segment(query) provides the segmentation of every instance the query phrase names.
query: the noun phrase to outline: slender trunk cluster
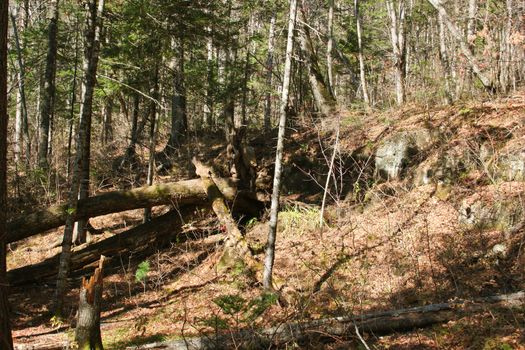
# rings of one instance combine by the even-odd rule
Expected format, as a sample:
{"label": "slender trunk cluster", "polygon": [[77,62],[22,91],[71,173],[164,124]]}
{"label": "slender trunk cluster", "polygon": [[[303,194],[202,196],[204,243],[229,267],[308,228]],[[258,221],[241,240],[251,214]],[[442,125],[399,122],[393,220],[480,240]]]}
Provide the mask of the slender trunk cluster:
{"label": "slender trunk cluster", "polygon": [[386,4],[388,15],[390,19],[390,37],[393,50],[394,79],[395,83],[396,99],[397,104],[401,105],[405,102],[406,94],[405,89],[406,67],[406,57],[407,52],[406,47],[406,40],[405,19],[406,15],[405,0],[397,0],[397,4],[394,0],[387,0]]}
{"label": "slender trunk cluster", "polygon": [[57,44],[58,21],[59,13],[59,0],[52,0],[50,3],[47,32],[48,36],[48,48],[46,60],[42,101],[40,105],[39,119],[39,134],[38,163],[41,168],[48,169],[49,138],[50,126],[53,118],[55,99],[55,78],[56,74]]}

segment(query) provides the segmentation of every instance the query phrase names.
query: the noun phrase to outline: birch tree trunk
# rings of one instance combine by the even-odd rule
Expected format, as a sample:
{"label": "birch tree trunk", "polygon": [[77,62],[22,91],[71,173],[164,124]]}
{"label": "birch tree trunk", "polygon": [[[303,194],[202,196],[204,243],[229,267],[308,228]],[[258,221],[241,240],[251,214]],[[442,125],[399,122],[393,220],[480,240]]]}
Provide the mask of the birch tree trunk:
{"label": "birch tree trunk", "polygon": [[48,33],[48,48],[46,60],[43,94],[39,113],[40,117],[38,149],[38,163],[41,168],[48,169],[48,160],[49,142],[50,124],[54,113],[55,87],[57,44],[58,21],[59,11],[59,0],[51,0],[49,6],[47,35]]}
{"label": "birch tree trunk", "polygon": [[277,230],[277,226],[282,170],[282,162],[284,143],[286,120],[286,110],[288,103],[291,69],[294,40],[294,31],[297,9],[297,0],[290,0],[290,6],[285,64],[282,91],[279,114],[280,112],[278,137],[276,155],[275,167],[271,205],[270,216],[268,239],[264,261],[263,282],[264,289],[272,289],[273,285],[272,280],[273,268],[275,257],[275,246]]}
{"label": "birch tree trunk", "polygon": [[395,83],[396,99],[397,105],[402,105],[405,101],[406,94],[405,89],[405,72],[406,57],[405,26],[405,0],[400,0],[396,3],[392,0],[387,0],[386,3],[387,10],[390,20],[390,35],[393,52],[394,77]]}
{"label": "birch tree trunk", "polygon": [[7,295],[6,264],[6,248],[5,244],[6,230],[7,194],[7,126],[8,122],[7,103],[7,49],[8,27],[8,11],[9,5],[7,0],[0,1],[0,348],[8,350],[13,350],[10,322],[10,312]]}
{"label": "birch tree trunk", "polygon": [[446,43],[446,38],[443,18],[441,14],[438,14],[439,40],[440,61],[445,79],[445,84],[444,88],[446,103],[450,105],[453,101],[452,86],[451,72],[451,68],[447,50]]}
{"label": "birch tree trunk", "polygon": [[362,92],[363,96],[363,101],[368,108],[370,105],[370,101],[368,93],[364,60],[363,54],[362,39],[361,21],[360,17],[359,8],[359,0],[354,0],[354,12],[356,23],[356,28],[358,43],[358,55],[360,75],[361,87]]}
{"label": "birch tree trunk", "polygon": [[67,282],[70,266],[73,229],[75,221],[73,214],[77,211],[78,199],[79,192],[81,185],[81,181],[89,186],[89,176],[87,179],[82,177],[85,172],[85,165],[89,166],[91,123],[93,94],[96,81],[96,75],[100,42],[100,35],[102,24],[102,16],[104,8],[104,0],[98,0],[98,7],[96,0],[92,0],[86,4],[88,12],[85,35],[86,39],[85,55],[83,66],[84,74],[82,84],[82,103],[80,113],[80,124],[78,129],[77,142],[77,148],[69,197],[68,212],[68,216],[66,220],[62,245],[54,304],[54,313],[58,316],[62,317],[64,305],[63,302],[68,287]]}
{"label": "birch tree trunk", "polygon": [[464,39],[456,25],[452,21],[448,15],[442,4],[441,0],[427,0],[438,12],[442,16],[443,20],[449,31],[458,43],[459,43],[461,51],[466,58],[470,66],[478,78],[485,88],[487,90],[490,92],[494,92],[494,86],[491,80],[483,73],[476,60],[467,43]]}
{"label": "birch tree trunk", "polygon": [[264,129],[267,134],[271,130],[271,119],[272,97],[272,81],[273,71],[274,49],[275,27],[275,22],[276,18],[274,13],[271,18],[269,30],[268,46],[268,50],[266,64],[266,88],[267,90],[265,98],[264,117]]}
{"label": "birch tree trunk", "polygon": [[331,93],[335,95],[334,92],[333,66],[333,55],[332,57],[333,49],[333,41],[334,43],[333,34],[333,27],[334,5],[334,0],[328,0],[328,7],[329,7],[328,11],[327,34],[328,39],[327,46],[326,56],[327,64],[328,88],[331,92]]}

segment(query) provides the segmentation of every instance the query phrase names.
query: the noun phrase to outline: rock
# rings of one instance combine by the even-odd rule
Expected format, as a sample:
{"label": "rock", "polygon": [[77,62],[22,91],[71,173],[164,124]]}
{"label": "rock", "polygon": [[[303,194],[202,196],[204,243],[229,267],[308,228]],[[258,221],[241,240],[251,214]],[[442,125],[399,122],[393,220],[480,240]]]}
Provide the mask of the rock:
{"label": "rock", "polygon": [[495,244],[491,250],[493,255],[504,258],[506,257],[508,250],[507,246],[504,244]]}
{"label": "rock", "polygon": [[520,151],[522,152],[502,156],[499,160],[496,174],[497,178],[501,179],[505,181],[525,181],[525,151]]}
{"label": "rock", "polygon": [[514,197],[500,198],[493,198],[489,199],[474,195],[476,196],[464,199],[459,210],[458,222],[467,230],[476,229],[496,229],[505,232],[512,230],[521,219],[523,214],[523,204],[519,195]]}
{"label": "rock", "polygon": [[429,131],[425,129],[420,129],[416,130],[400,132],[383,141],[377,149],[375,156],[375,170],[378,177],[385,180],[398,179],[402,178],[404,174],[404,170],[411,164],[416,162],[418,154],[427,148],[432,142],[432,138]]}

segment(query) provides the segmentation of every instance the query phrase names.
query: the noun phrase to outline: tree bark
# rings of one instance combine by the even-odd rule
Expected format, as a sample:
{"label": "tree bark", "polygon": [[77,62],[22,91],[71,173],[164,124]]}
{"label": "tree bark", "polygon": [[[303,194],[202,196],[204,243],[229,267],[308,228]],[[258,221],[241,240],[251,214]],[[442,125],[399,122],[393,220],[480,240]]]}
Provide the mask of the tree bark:
{"label": "tree bark", "polygon": [[75,331],[75,340],[79,350],[103,350],[102,338],[100,328],[100,319],[103,285],[103,280],[104,256],[100,256],[99,266],[95,270],[94,274],[87,280],[82,277],[79,299],[78,319]]}
{"label": "tree bark", "polygon": [[366,107],[370,107],[370,101],[368,93],[364,60],[363,53],[362,37],[361,22],[359,10],[359,0],[354,0],[354,12],[356,23],[356,28],[358,43],[358,55],[360,76],[362,95],[363,93],[363,100]]}
{"label": "tree bark", "polygon": [[[16,100],[17,104],[16,111],[14,147],[15,162],[19,163],[21,155],[24,137],[25,137],[26,153],[26,163],[29,164],[29,159],[31,152],[30,141],[28,127],[28,122],[27,107],[25,91],[25,66],[22,54],[23,44],[20,39],[18,34],[17,23],[15,15],[11,13],[11,17],[15,42],[17,54],[18,70],[18,87]],[[26,21],[25,15],[22,21],[22,31],[25,29]]]}
{"label": "tree bark", "polygon": [[276,16],[272,15],[270,22],[268,44],[268,50],[266,64],[266,89],[267,89],[265,98],[264,115],[264,129],[267,134],[271,130],[271,118],[272,96],[272,80],[273,72],[274,48],[275,28],[275,24]]}
{"label": "tree bark", "polygon": [[[106,256],[106,270],[121,267],[121,261],[126,260],[131,256],[137,261],[165,246],[171,241],[183,242],[188,239],[196,239],[203,236],[182,233],[182,219],[186,221],[192,213],[197,211],[196,206],[186,206],[171,211],[158,217],[153,218],[150,222],[142,224],[123,232],[89,245],[78,246],[73,249],[70,267],[70,276],[75,277],[92,273],[94,265],[102,254]],[[51,279],[56,278],[60,256],[59,254],[39,262],[8,271],[8,280],[11,285],[17,286],[40,282]]]}
{"label": "tree bark", "polygon": [[441,65],[445,78],[444,87],[445,97],[447,104],[451,104],[453,101],[452,86],[451,67],[447,50],[445,33],[444,22],[442,15],[438,14],[439,40],[439,45],[440,59]]}
{"label": "tree bark", "polygon": [[[156,105],[159,98],[159,83],[158,79],[159,71],[158,65],[156,63],[155,67],[153,87],[152,92],[152,96],[154,100],[151,101],[150,108],[150,122],[149,145],[149,157],[148,162],[147,181],[147,185],[150,186],[153,184],[153,180],[155,167],[155,163],[156,129],[157,107]],[[144,222],[147,222],[151,220],[151,207],[144,208]]]}
{"label": "tree bark", "polygon": [[48,14],[48,26],[47,30],[48,38],[48,49],[47,53],[45,73],[43,94],[39,113],[40,117],[39,134],[38,163],[41,168],[46,169],[48,168],[49,137],[51,120],[53,116],[54,111],[56,66],[57,46],[58,19],[59,13],[59,0],[51,0]]}
{"label": "tree bark", "polygon": [[[162,205],[184,205],[188,204],[199,205],[206,202],[206,194],[202,188],[200,178],[173,183],[167,183],[143,187],[125,191],[114,191],[91,197],[78,201],[77,210],[69,213],[74,221],[123,211]],[[26,238],[44,231],[64,225],[68,216],[68,203],[54,206],[38,211],[22,215],[8,223],[6,243],[14,242]],[[237,181],[230,179],[215,179],[216,184],[227,200],[233,203],[232,210],[243,212],[257,217],[263,207],[262,203],[256,200],[252,193],[241,191],[237,193]]]}
{"label": "tree bark", "polygon": [[327,34],[328,38],[326,55],[327,65],[328,88],[335,97],[334,91],[333,66],[333,28],[334,6],[334,0],[328,0],[328,7],[329,7],[328,11]]}
{"label": "tree bark", "polygon": [[8,286],[6,282],[6,224],[7,202],[7,128],[8,122],[7,101],[7,62],[8,18],[9,4],[7,0],[0,1],[0,348],[8,350],[13,350],[10,321],[10,310],[7,295]]}
{"label": "tree bark", "polygon": [[177,40],[174,39],[172,44],[173,48],[177,52],[176,56],[171,63],[171,67],[173,70],[173,86],[174,90],[172,98],[171,124],[170,135],[169,139],[164,151],[168,155],[172,155],[179,145],[181,137],[184,137],[187,131],[188,124],[187,119],[187,103],[185,81],[185,52],[184,41],[182,37]]}
{"label": "tree bark", "polygon": [[465,41],[456,25],[452,21],[448,15],[446,11],[442,5],[441,0],[427,0],[438,12],[442,17],[449,31],[455,39],[459,44],[462,52],[466,58],[470,66],[478,78],[485,88],[487,90],[490,92],[494,92],[494,87],[492,81],[483,73],[469,47],[467,42]]}
{"label": "tree bark", "polygon": [[387,11],[390,18],[390,35],[394,59],[393,61],[394,65],[395,87],[397,105],[402,105],[405,101],[406,96],[405,87],[406,70],[405,69],[406,60],[405,21],[405,0],[398,0],[397,7],[393,0],[387,0],[386,3]]}
{"label": "tree bark", "polygon": [[253,273],[260,269],[252,256],[245,238],[240,231],[226,204],[225,198],[213,179],[211,170],[195,159],[193,159],[193,163],[196,169],[197,174],[201,177],[202,186],[206,193],[212,208],[220,222],[226,228],[226,237],[224,246],[224,250],[217,264],[217,270],[221,272],[234,267],[239,262],[246,265]]}
{"label": "tree bark", "polygon": [[525,293],[519,292],[513,294],[496,296],[475,300],[475,302],[458,300],[454,302],[429,305],[425,306],[359,315],[353,315],[283,324],[262,330],[244,330],[232,333],[210,335],[199,337],[152,344],[137,349],[168,348],[174,350],[186,350],[209,349],[229,347],[242,348],[284,348],[291,343],[321,344],[325,340],[342,338],[346,339],[355,336],[356,329],[360,331],[378,335],[411,330],[449,321],[486,310],[490,307],[495,308],[510,309],[525,305]]}
{"label": "tree bark", "polygon": [[[87,16],[85,57],[84,58],[84,74],[82,86],[82,103],[80,113],[80,122],[77,139],[77,148],[69,197],[68,213],[65,224],[56,290],[54,301],[54,314],[60,317],[63,315],[64,307],[63,301],[68,288],[67,281],[70,266],[72,239],[75,220],[73,215],[78,209],[78,199],[87,199],[89,183],[89,164],[92,106],[98,60],[100,40],[100,33],[102,25],[102,16],[104,9],[104,0],[98,0],[98,7],[96,0],[93,0],[87,3],[88,16]],[[85,240],[85,224],[78,222],[78,240]]]}
{"label": "tree bark", "polygon": [[282,170],[282,161],[284,146],[284,142],[286,123],[286,110],[288,103],[291,71],[292,57],[294,42],[294,32],[297,10],[297,0],[291,0],[290,4],[285,64],[280,105],[280,110],[279,127],[276,154],[272,196],[268,237],[267,245],[265,255],[263,277],[263,285],[265,289],[273,289],[272,276],[275,257],[275,247],[280,194]]}
{"label": "tree bark", "polygon": [[304,9],[299,10],[300,20],[302,23],[301,30],[299,30],[299,37],[302,51],[304,58],[304,62],[308,75],[309,82],[317,109],[321,116],[329,116],[336,110],[337,102],[330,89],[320,69],[316,53],[311,40],[310,31],[308,27]]}

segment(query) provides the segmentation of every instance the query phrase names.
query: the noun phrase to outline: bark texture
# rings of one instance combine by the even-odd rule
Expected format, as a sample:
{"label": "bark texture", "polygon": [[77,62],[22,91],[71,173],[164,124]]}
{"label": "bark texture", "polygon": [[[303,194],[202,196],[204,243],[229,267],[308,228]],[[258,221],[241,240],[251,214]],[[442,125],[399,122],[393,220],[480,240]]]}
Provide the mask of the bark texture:
{"label": "bark texture", "polygon": [[[168,183],[142,187],[125,191],[114,191],[91,197],[78,201],[76,212],[71,212],[71,216],[76,220],[83,218],[85,219],[102,215],[129,210],[162,205],[176,205],[181,206],[189,204],[199,205],[207,202],[207,196],[198,178],[174,183]],[[61,204],[31,213],[22,215],[9,222],[7,226],[8,232],[6,242],[8,243],[20,240],[41,232],[64,225],[68,214],[68,204]],[[237,182],[231,179],[214,179],[221,192],[228,201],[233,203],[232,211],[238,211],[257,216],[263,208],[263,204],[255,199],[252,193],[242,191],[237,192]]]}
{"label": "bark texture", "polygon": [[48,26],[47,30],[48,40],[48,47],[46,63],[42,101],[40,105],[40,114],[39,137],[38,162],[40,167],[44,168],[48,167],[49,133],[52,116],[54,112],[55,86],[56,67],[57,47],[58,18],[59,14],[59,0],[52,0],[49,5]]}
{"label": "bark texture", "polygon": [[6,245],[5,247],[6,229],[7,195],[7,127],[8,123],[7,104],[7,47],[8,25],[8,1],[5,0],[0,2],[0,349],[13,350],[10,322],[10,312],[7,295],[6,270]]}
{"label": "bark texture", "polygon": [[95,271],[93,275],[88,279],[83,278],[81,284],[77,326],[75,332],[75,339],[79,350],[102,350],[103,348],[100,327],[100,316],[102,299],[103,283],[103,272],[104,256],[100,256],[99,266]]}
{"label": "bark texture", "polygon": [[[180,243],[197,237],[190,234],[181,233],[182,222],[181,218],[187,219],[195,210],[194,206],[171,211],[146,223],[111,237],[87,246],[80,246],[73,248],[70,266],[70,278],[91,273],[101,254],[106,257],[106,270],[121,267],[121,261],[127,261],[131,255],[134,259],[140,259],[163,247],[171,241],[175,240]],[[8,279],[12,285],[23,285],[31,283],[39,283],[56,277],[60,255],[58,254],[39,263],[25,266],[8,272]]]}
{"label": "bark texture", "polygon": [[280,191],[282,171],[282,161],[284,146],[284,141],[286,122],[286,110],[288,103],[291,69],[292,57],[294,42],[294,32],[297,9],[297,0],[291,0],[289,12],[288,31],[285,64],[281,98],[280,105],[280,112],[278,136],[275,165],[271,206],[270,213],[270,219],[267,245],[265,255],[263,277],[263,282],[264,288],[269,289],[273,288],[272,280],[273,268],[275,257],[275,248]]}

